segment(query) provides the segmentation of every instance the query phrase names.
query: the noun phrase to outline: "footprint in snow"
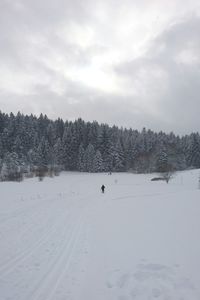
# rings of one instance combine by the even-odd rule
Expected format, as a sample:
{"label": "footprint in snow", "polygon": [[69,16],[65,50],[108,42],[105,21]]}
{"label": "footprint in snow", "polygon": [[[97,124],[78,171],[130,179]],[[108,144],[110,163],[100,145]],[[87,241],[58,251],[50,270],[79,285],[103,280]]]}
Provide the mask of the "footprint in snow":
{"label": "footprint in snow", "polygon": [[177,265],[172,266],[167,266],[160,264],[149,263],[142,261],[142,263],[138,264],[131,270],[125,272],[118,270],[111,272],[109,277],[106,283],[107,288],[111,289],[115,294],[118,293],[118,300],[142,300],[146,299],[151,300],[198,300],[200,299],[195,288],[190,279],[183,277],[178,274],[178,269]]}

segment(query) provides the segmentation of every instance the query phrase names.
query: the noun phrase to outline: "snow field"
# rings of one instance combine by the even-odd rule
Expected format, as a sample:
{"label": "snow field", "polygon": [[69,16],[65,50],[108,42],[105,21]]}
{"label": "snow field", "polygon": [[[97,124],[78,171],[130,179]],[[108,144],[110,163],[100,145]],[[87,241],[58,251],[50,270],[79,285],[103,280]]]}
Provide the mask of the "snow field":
{"label": "snow field", "polygon": [[[60,177],[46,178],[41,183],[36,178],[26,180],[22,183],[0,182],[0,300],[7,300],[128,300],[132,299],[139,300],[200,300],[200,242],[199,238],[200,218],[200,190],[198,190],[198,170],[177,173],[168,185],[164,182],[151,182],[152,175],[116,174],[92,174],[64,172]],[[105,184],[106,188],[105,194],[100,193],[101,184]]]}

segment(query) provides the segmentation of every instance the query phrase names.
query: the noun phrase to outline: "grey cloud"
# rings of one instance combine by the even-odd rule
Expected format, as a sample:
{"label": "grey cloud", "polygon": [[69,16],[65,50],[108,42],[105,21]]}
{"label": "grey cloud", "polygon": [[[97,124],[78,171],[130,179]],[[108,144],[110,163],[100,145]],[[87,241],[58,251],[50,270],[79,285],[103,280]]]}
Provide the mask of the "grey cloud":
{"label": "grey cloud", "polygon": [[[197,15],[175,20],[169,27],[153,40],[143,56],[134,60],[129,57],[124,62],[112,67],[119,80],[125,81],[124,91],[121,95],[102,92],[85,86],[79,82],[70,80],[70,74],[63,74],[72,66],[89,66],[96,55],[106,54],[108,48],[118,44],[109,41],[118,29],[114,24],[124,7],[132,9],[140,5],[140,9],[150,5],[148,1],[135,1],[125,0],[122,4],[121,0],[97,1],[87,0],[83,1],[77,0],[72,1],[66,0],[38,0],[32,1],[18,0],[14,1],[8,0],[1,0],[0,5],[0,66],[6,68],[11,73],[13,81],[17,80],[19,74],[23,74],[24,78],[31,78],[29,90],[19,95],[11,91],[0,90],[0,101],[1,109],[7,112],[20,110],[25,113],[32,112],[36,114],[43,112],[54,118],[60,116],[65,119],[82,117],[87,120],[93,120],[138,128],[146,127],[156,130],[174,130],[181,133],[200,130],[200,123],[198,113],[200,106],[198,97],[200,86],[199,68],[200,38],[199,34],[200,20]],[[69,27],[71,23],[83,26],[89,24],[93,29],[98,31],[98,35],[94,36],[91,45],[82,47],[66,37],[62,30]],[[91,13],[99,6],[106,10],[106,18],[95,19],[95,14]],[[101,44],[98,37],[105,36],[105,45]],[[158,1],[153,1],[154,6]],[[151,104],[153,109],[149,109]]]}
{"label": "grey cloud", "polygon": [[[134,105],[132,99],[128,97],[114,96],[103,93],[100,93],[93,89],[87,88],[79,83],[75,83],[70,81],[65,81],[66,87],[65,93],[61,95],[49,90],[49,86],[41,85],[36,85],[32,95],[22,95],[18,96],[14,94],[10,94],[0,95],[0,99],[4,100],[0,104],[1,108],[5,111],[16,113],[20,111],[26,114],[32,113],[38,115],[42,112],[43,114],[47,114],[50,118],[55,119],[60,116],[65,120],[73,120],[80,117],[87,121],[91,121],[96,120],[101,123],[106,123],[110,125],[116,124],[117,119],[117,125],[125,127],[129,127],[141,130],[144,127],[154,129],[157,131],[163,129],[157,125],[160,121],[159,117],[153,120],[152,120],[151,115]],[[38,103],[38,97],[40,100]]]}
{"label": "grey cloud", "polygon": [[58,54],[65,55],[66,59],[69,58],[68,62],[76,59],[78,64],[83,60],[86,60],[86,54],[83,49],[74,44],[69,42],[63,38],[59,37],[59,30],[63,26],[67,26],[71,21],[82,24],[82,25],[89,20],[89,12],[87,9],[90,1],[73,1],[63,0],[53,1],[45,0],[41,1],[37,0],[33,1],[18,0],[14,1],[9,1],[3,0],[0,5],[0,49],[1,61],[4,60],[4,63],[9,64],[13,66],[15,64],[22,68],[24,63],[25,64],[30,62],[34,55],[34,51],[36,51],[35,55],[45,55],[45,53],[37,53],[37,47],[41,51],[42,46],[47,53],[53,50]]}
{"label": "grey cloud", "polygon": [[[161,117],[160,124],[163,123],[163,127],[169,130],[176,130],[181,133],[200,130],[200,121],[198,114],[200,107],[199,95],[200,91],[200,37],[199,33],[200,23],[200,18],[194,14],[192,17],[181,21],[181,22],[172,26],[165,31],[152,42],[151,46],[144,57],[130,61],[125,62],[115,67],[115,71],[132,83],[134,89],[134,84],[138,79],[142,72],[145,72],[146,76],[141,84],[144,90],[148,88],[149,81],[151,83],[151,90],[157,85],[158,90],[156,95],[157,99],[157,105]],[[188,57],[186,62],[177,59],[184,51],[198,56],[193,62],[192,58]],[[155,80],[157,76],[151,82],[152,77],[158,70],[165,75],[160,77],[160,82]],[[150,93],[145,101],[152,101]]]}

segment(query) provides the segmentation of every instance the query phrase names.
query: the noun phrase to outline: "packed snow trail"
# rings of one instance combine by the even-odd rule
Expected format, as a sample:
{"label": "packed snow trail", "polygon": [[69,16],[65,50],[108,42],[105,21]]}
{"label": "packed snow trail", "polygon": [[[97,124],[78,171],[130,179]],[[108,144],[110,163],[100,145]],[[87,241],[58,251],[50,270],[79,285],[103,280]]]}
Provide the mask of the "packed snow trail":
{"label": "packed snow trail", "polygon": [[[151,175],[116,174],[95,174],[63,173],[60,177],[46,178],[40,183],[36,178],[26,180],[21,183],[0,183],[0,300],[129,300],[133,299],[138,300],[200,300],[200,243],[199,239],[200,217],[200,192],[197,188],[198,171],[181,172],[168,184],[161,182],[150,182]],[[101,194],[101,184],[105,185],[105,194]]]}

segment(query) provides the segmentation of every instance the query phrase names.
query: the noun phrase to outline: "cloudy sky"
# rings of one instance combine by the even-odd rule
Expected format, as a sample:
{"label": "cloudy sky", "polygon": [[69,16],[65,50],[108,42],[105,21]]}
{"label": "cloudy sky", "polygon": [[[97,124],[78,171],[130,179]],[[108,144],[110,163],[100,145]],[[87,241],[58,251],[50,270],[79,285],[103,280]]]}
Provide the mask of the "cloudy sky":
{"label": "cloudy sky", "polygon": [[172,131],[182,134],[200,130],[200,0],[194,0],[58,0],[0,0],[0,110],[4,112],[18,112],[38,114],[43,113],[54,119],[60,116],[64,119],[73,120],[80,117],[87,121],[96,120],[100,122],[139,129],[143,127],[150,128],[157,131],[163,130],[167,132]]}

